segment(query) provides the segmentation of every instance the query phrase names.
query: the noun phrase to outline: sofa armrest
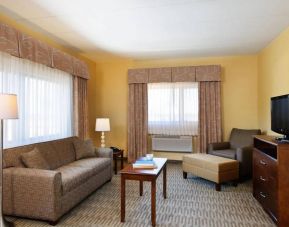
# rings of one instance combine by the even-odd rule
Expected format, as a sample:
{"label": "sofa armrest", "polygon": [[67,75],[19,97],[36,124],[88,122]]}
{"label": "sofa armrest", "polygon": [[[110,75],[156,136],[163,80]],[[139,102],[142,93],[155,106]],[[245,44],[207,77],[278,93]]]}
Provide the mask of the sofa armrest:
{"label": "sofa armrest", "polygon": [[240,164],[240,176],[243,177],[247,176],[251,176],[252,172],[252,170],[253,148],[252,146],[248,146],[248,147],[237,148],[236,151],[236,158],[239,162]]}
{"label": "sofa armrest", "polygon": [[208,146],[208,153],[209,153],[214,150],[219,150],[230,149],[230,143],[228,142],[221,142],[217,143],[210,143]]}
{"label": "sofa armrest", "polygon": [[113,150],[110,148],[96,148],[96,153],[97,157],[99,157],[110,158],[111,160],[111,178],[113,175]]}
{"label": "sofa armrest", "polygon": [[96,155],[99,157],[104,157],[113,159],[113,150],[110,148],[96,148]]}
{"label": "sofa armrest", "polygon": [[8,168],[3,170],[4,200],[3,199],[4,207],[4,214],[11,215],[33,218],[51,221],[56,221],[61,215],[61,173],[56,171],[48,170],[24,168],[14,168]]}

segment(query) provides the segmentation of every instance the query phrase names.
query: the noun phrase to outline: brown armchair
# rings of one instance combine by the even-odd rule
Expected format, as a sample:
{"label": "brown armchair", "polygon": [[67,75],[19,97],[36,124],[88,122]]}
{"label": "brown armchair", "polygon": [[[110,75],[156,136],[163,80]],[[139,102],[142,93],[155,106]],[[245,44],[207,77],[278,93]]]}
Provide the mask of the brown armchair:
{"label": "brown armchair", "polygon": [[252,162],[253,140],[253,135],[261,135],[261,130],[257,129],[250,129],[252,130],[232,128],[230,137],[229,142],[213,143],[209,144],[208,153],[212,155],[219,156],[236,160],[238,160],[240,165],[239,168],[239,175],[241,179],[251,176],[252,172]]}

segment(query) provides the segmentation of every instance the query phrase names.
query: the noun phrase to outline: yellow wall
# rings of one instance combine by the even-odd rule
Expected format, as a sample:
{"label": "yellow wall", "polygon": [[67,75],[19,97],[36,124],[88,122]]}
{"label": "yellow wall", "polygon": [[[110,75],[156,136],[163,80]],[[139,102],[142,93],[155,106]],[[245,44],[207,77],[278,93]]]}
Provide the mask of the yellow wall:
{"label": "yellow wall", "polygon": [[112,63],[107,63],[99,65],[96,65],[96,76],[89,80],[90,98],[92,102],[88,102],[92,111],[89,117],[90,122],[93,122],[90,126],[89,131],[90,136],[96,144],[100,145],[100,133],[95,132],[94,128],[96,128],[94,124],[97,117],[106,117],[110,118],[111,132],[105,133],[106,139],[106,146],[114,146],[122,148],[126,148],[127,146],[126,136],[127,130],[127,91],[128,93],[127,84],[127,70],[131,65],[131,61],[119,61]]}
{"label": "yellow wall", "polygon": [[127,150],[127,98],[128,94],[127,77],[127,71],[129,68],[150,67],[180,66],[193,65],[222,64],[222,95],[224,140],[228,138],[230,131],[232,127],[249,128],[260,128],[270,134],[270,97],[289,93],[289,29],[286,30],[257,55],[199,58],[170,59],[152,60],[140,60],[136,61],[127,59],[112,60],[107,62],[97,63],[84,57],[78,52],[62,46],[57,43],[43,34],[27,27],[3,15],[0,15],[0,21],[8,24],[23,32],[32,36],[85,61],[89,67],[91,78],[88,84],[89,128],[89,135],[98,145],[100,140],[100,134],[94,131],[95,117],[109,117],[111,120],[111,132],[106,133],[107,146],[118,146]]}
{"label": "yellow wall", "polygon": [[261,51],[258,57],[258,97],[259,95],[258,104],[258,111],[259,127],[265,131],[269,134],[274,134],[271,130],[270,111],[270,97],[275,96],[289,94],[289,28],[283,32],[265,48]]}
{"label": "yellow wall", "polygon": [[[109,117],[111,120],[111,132],[106,133],[107,146],[118,146],[127,150],[127,101],[128,97],[127,72],[128,68],[153,67],[178,66],[195,65],[222,64],[222,93],[224,139],[228,138],[230,131],[232,127],[249,128],[258,128],[257,109],[257,56],[233,56],[231,57],[223,57],[179,59],[153,60],[144,60],[138,61],[126,60],[114,62],[108,62],[96,65],[97,76],[90,81],[95,89],[93,95],[95,102],[95,108],[91,118],[100,117]],[[94,125],[90,125],[90,131],[95,142],[99,144],[99,134],[93,132]]]}

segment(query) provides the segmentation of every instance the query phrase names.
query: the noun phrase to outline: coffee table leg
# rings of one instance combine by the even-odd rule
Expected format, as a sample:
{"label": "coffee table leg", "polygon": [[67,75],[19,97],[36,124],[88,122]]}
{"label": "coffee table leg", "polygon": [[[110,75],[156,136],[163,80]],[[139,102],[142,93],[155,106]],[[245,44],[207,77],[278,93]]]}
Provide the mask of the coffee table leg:
{"label": "coffee table leg", "polygon": [[140,196],[144,195],[143,194],[143,182],[141,179],[139,182]]}
{"label": "coffee table leg", "polygon": [[121,169],[123,169],[123,152],[122,150],[121,157]]}
{"label": "coffee table leg", "polygon": [[121,222],[124,222],[125,220],[125,179],[123,175],[121,177]]}
{"label": "coffee table leg", "polygon": [[151,218],[152,226],[156,226],[156,181],[155,179],[151,181]]}
{"label": "coffee table leg", "polygon": [[166,183],[167,179],[167,172],[166,163],[163,169],[163,196],[165,200],[167,197],[167,191],[166,193],[167,187],[167,181]]}

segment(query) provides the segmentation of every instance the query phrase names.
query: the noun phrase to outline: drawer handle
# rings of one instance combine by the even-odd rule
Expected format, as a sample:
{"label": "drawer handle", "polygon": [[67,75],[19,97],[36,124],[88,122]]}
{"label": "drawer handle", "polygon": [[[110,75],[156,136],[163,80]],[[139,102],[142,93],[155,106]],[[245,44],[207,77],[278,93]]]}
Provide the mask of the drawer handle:
{"label": "drawer handle", "polygon": [[260,175],[260,180],[265,182],[266,180],[266,178],[265,178],[261,176]]}
{"label": "drawer handle", "polygon": [[266,197],[265,193],[261,192],[259,193],[261,197],[266,198],[267,196]]}
{"label": "drawer handle", "polygon": [[260,159],[260,164],[264,165],[268,165],[267,164],[265,161],[261,160]]}

